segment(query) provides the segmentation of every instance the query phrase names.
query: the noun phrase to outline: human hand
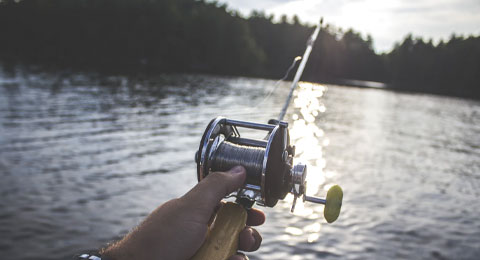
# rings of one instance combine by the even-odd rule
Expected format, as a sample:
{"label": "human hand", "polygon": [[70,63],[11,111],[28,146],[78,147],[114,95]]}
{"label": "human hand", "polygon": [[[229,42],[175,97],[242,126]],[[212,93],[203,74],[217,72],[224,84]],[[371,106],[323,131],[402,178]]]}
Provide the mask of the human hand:
{"label": "human hand", "polygon": [[[108,259],[120,260],[127,259],[137,259],[141,260],[154,259],[190,259],[203,243],[206,237],[208,226],[222,198],[241,187],[245,183],[246,173],[244,167],[238,166],[227,172],[215,172],[210,174],[182,197],[168,201],[157,208],[136,228],[119,241],[110,246],[103,251],[102,256]],[[246,251],[254,251],[258,249],[262,240],[260,234],[254,229],[250,227],[263,224],[265,220],[264,212],[254,209],[248,210],[247,226],[241,231],[239,239],[239,250]],[[238,254],[231,257],[230,260],[248,259],[244,255]]]}

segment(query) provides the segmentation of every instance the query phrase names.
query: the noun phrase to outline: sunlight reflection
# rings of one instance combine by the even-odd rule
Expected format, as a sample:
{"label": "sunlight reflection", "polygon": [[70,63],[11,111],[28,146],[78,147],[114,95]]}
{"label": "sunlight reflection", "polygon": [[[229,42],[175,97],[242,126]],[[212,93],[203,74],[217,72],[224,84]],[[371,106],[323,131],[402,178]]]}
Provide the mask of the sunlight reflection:
{"label": "sunlight reflection", "polygon": [[310,243],[312,243],[318,240],[320,236],[320,234],[318,233],[312,233],[314,234],[309,234],[308,239],[307,237],[307,242]]}
{"label": "sunlight reflection", "polygon": [[[330,140],[326,137],[324,131],[319,127],[318,118],[327,110],[321,99],[327,89],[326,87],[316,84],[300,82],[298,89],[295,93],[293,105],[295,110],[291,117],[290,132],[291,143],[295,144],[295,163],[303,163],[308,165],[306,194],[310,195],[325,196],[324,187],[328,188],[332,186],[328,180],[337,174],[333,171],[324,172],[327,163],[323,155],[323,149],[330,144]],[[320,219],[323,219],[323,213],[324,205],[319,205],[302,203],[300,199],[296,205],[294,215],[314,222],[303,227],[294,222],[285,229],[285,239],[290,239],[295,236],[300,236],[309,243],[313,243],[320,238],[321,223]],[[293,195],[289,194],[281,205],[286,208],[290,208],[293,201]]]}
{"label": "sunlight reflection", "polygon": [[298,236],[303,234],[303,233],[302,229],[301,229],[294,227],[287,227],[285,230],[285,232],[291,235]]}
{"label": "sunlight reflection", "polygon": [[326,179],[327,178],[331,178],[336,175],[336,172],[332,171],[326,171],[325,174]]}
{"label": "sunlight reflection", "polygon": [[317,222],[312,224],[311,224],[304,227],[304,229],[303,229],[305,233],[311,233],[309,234],[308,235],[307,242],[310,243],[312,243],[318,240],[320,236],[319,231],[320,233],[321,225],[321,224]]}
{"label": "sunlight reflection", "polygon": [[[292,116],[293,122],[291,125],[290,135],[291,141],[295,145],[296,149],[295,161],[304,163],[308,165],[307,184],[307,194],[311,195],[315,195],[321,190],[319,190],[326,182],[323,170],[326,166],[326,162],[323,157],[323,147],[329,146],[329,140],[324,136],[324,132],[315,122],[318,116],[327,110],[321,102],[321,98],[326,90],[325,86],[300,81],[298,90],[295,91],[294,106],[296,112]],[[315,211],[316,207],[312,205],[305,206],[304,203],[297,203],[294,214],[298,216],[309,217],[313,215],[319,216]],[[293,196],[291,195],[284,200],[289,204],[293,201]],[[316,238],[312,237],[308,240],[314,241]]]}
{"label": "sunlight reflection", "polygon": [[304,231],[307,232],[315,233],[320,231],[321,226],[319,222],[308,225],[304,227]]}
{"label": "sunlight reflection", "polygon": [[330,142],[331,141],[327,138],[323,140],[323,146],[328,146]]}
{"label": "sunlight reflection", "polygon": [[336,184],[328,184],[324,185],[323,189],[324,191],[328,191],[331,187],[335,185]]}

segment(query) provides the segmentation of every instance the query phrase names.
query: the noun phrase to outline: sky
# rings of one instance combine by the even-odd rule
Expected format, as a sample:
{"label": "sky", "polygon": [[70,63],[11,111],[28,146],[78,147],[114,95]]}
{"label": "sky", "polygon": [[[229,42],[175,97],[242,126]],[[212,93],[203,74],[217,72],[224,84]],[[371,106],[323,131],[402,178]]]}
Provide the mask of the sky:
{"label": "sky", "polygon": [[441,39],[448,40],[453,32],[457,35],[480,35],[480,0],[219,0],[220,3],[226,3],[230,9],[239,11],[246,16],[253,10],[263,10],[267,14],[274,14],[277,19],[283,14],[290,16],[297,14],[302,22],[316,23],[322,15],[325,22],[344,29],[352,28],[365,36],[369,34],[373,37],[375,50],[380,53],[390,51],[396,42],[401,42],[407,34],[411,33],[415,36],[421,36],[427,40],[431,38],[436,43]]}

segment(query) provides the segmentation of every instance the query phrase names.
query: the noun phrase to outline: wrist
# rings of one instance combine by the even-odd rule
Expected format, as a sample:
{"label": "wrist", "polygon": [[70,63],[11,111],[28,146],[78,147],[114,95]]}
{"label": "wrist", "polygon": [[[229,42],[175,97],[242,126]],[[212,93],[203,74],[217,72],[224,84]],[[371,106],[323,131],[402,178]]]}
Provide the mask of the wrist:
{"label": "wrist", "polygon": [[149,252],[147,250],[143,250],[138,246],[135,245],[134,241],[129,240],[128,236],[121,240],[116,242],[101,250],[102,260],[106,259],[107,260],[120,260],[143,259],[148,259],[143,253]]}
{"label": "wrist", "polygon": [[131,254],[127,254],[124,249],[115,244],[113,244],[101,250],[101,255],[102,259],[100,260],[119,260],[128,259],[130,256],[130,259],[135,259]]}

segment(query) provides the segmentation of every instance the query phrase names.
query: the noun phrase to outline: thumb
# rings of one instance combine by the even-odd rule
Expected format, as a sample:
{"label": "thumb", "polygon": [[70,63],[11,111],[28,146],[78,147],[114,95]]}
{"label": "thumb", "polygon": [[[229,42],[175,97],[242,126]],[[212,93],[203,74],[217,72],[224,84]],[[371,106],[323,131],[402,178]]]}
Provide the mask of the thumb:
{"label": "thumb", "polygon": [[181,198],[194,207],[201,207],[209,212],[212,212],[218,204],[222,198],[241,187],[244,183],[246,178],[246,171],[244,167],[240,166],[237,166],[226,172],[213,172],[208,175]]}

